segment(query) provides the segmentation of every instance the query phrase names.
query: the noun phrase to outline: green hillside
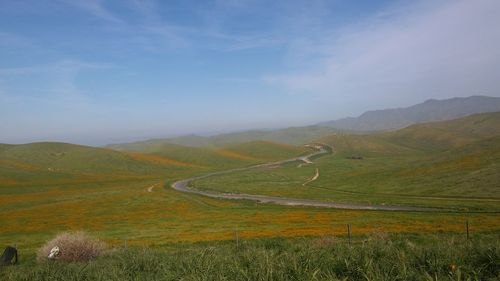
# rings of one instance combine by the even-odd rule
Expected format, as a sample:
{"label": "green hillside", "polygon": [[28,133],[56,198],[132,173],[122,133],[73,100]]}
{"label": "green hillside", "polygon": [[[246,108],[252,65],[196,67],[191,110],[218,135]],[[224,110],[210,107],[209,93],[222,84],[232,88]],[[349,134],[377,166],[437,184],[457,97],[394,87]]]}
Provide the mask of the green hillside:
{"label": "green hillside", "polygon": [[107,174],[112,173],[147,173],[152,171],[151,163],[147,163],[142,161],[136,161],[126,154],[107,149],[62,143],[33,143],[29,144],[12,146],[0,153],[0,159],[17,161],[29,164],[44,169],[69,172]]}
{"label": "green hillside", "polygon": [[172,144],[162,144],[148,149],[144,152],[160,156],[166,157],[180,161],[191,163],[207,168],[220,168],[231,167],[240,165],[244,165],[249,161],[236,157],[230,157],[219,152],[215,149],[203,147],[189,147]]}
{"label": "green hillside", "polygon": [[299,147],[285,144],[275,143],[267,141],[251,141],[253,142],[242,143],[223,147],[224,151],[229,151],[245,156],[252,158],[271,161],[274,160],[286,159],[286,158],[295,156],[310,150],[304,147]]}
{"label": "green hillside", "polygon": [[19,145],[0,145],[0,185],[37,183],[41,183],[90,180],[105,179],[138,178],[156,177],[185,172],[192,168],[169,159],[151,159],[106,149],[63,143],[42,142]]}
{"label": "green hillside", "polygon": [[[296,156],[308,150],[305,148],[297,147],[289,145],[279,144],[261,141],[252,142],[226,146],[216,147],[190,147],[173,144],[158,144],[150,146],[142,152],[153,155],[165,157],[178,161],[189,163],[210,169],[217,169],[241,166],[275,160],[278,160]],[[134,147],[134,144],[129,147]]]}
{"label": "green hillside", "polygon": [[348,135],[341,134],[337,135],[333,135],[319,139],[317,142],[324,143],[332,147],[337,154],[344,157],[357,156],[367,157],[382,156],[394,156],[418,153],[416,150],[397,144],[391,142],[378,135]]}
{"label": "green hillside", "polygon": [[336,134],[321,138],[316,141],[331,145],[339,155],[346,156],[356,155],[368,157],[377,156],[391,156],[437,152],[459,147],[479,141],[500,135],[500,112],[473,115],[463,118],[446,121],[419,124],[410,126],[406,128],[391,132],[365,135]]}

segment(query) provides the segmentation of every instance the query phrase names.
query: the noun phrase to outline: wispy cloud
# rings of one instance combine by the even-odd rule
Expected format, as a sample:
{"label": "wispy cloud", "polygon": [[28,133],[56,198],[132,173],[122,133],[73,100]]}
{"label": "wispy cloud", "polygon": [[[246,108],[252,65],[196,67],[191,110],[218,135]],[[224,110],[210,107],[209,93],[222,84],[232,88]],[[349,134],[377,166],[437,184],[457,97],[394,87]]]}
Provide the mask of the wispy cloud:
{"label": "wispy cloud", "polygon": [[105,0],[72,1],[68,0],[58,0],[63,4],[82,11],[109,24],[107,30],[125,34],[128,39],[143,45],[144,49],[157,51],[167,47],[180,48],[205,48],[223,51],[233,51],[238,50],[269,47],[279,43],[278,32],[273,31],[265,34],[246,32],[230,32],[226,29],[230,26],[226,21],[238,14],[251,9],[250,1],[216,1],[211,5],[203,6],[193,5],[191,12],[198,22],[190,25],[184,25],[175,23],[160,13],[160,4],[166,4],[153,0],[127,0],[119,3],[137,17],[134,21],[130,23],[130,18],[121,18],[117,12],[107,8]]}
{"label": "wispy cloud", "polygon": [[107,9],[103,0],[86,0],[82,1],[64,0],[57,0],[65,4],[82,10],[98,18],[109,22],[118,23],[123,23],[123,21],[114,14]]}
{"label": "wispy cloud", "polygon": [[294,50],[307,66],[308,72],[296,69],[292,72],[265,76],[264,80],[271,84],[283,86],[290,92],[328,96],[340,100],[363,101],[371,104],[381,98],[387,104],[387,100],[413,102],[424,98],[479,94],[497,94],[500,83],[496,77],[500,77],[500,28],[500,2],[495,0],[485,0],[471,1],[459,1],[431,2],[388,10],[361,23],[349,26],[335,32],[324,30],[324,34],[329,34],[333,36],[310,42]]}

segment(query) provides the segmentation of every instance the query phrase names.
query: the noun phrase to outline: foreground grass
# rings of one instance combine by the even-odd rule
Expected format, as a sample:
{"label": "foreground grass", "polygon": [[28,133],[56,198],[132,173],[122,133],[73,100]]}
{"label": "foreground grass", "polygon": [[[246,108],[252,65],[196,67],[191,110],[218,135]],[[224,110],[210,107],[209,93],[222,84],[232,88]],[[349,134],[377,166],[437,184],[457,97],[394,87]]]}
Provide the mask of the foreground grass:
{"label": "foreground grass", "polygon": [[54,263],[36,264],[33,256],[23,260],[19,265],[0,269],[1,280],[498,280],[500,276],[500,240],[498,235],[482,235],[466,241],[461,237],[447,235],[435,236],[395,236],[390,238],[386,234],[359,238],[351,243],[331,237],[301,238],[288,239],[278,238],[240,241],[238,247],[233,241],[184,244],[159,248],[123,248],[110,250],[98,259],[90,263]]}

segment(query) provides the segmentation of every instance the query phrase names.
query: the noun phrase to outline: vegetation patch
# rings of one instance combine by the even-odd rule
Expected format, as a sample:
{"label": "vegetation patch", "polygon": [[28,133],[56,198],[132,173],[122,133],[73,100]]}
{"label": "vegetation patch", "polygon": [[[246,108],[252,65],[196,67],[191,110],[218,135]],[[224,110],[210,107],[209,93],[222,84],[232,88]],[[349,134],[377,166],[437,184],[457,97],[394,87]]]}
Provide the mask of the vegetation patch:
{"label": "vegetation patch", "polygon": [[80,231],[78,232],[66,232],[58,235],[40,248],[37,254],[37,258],[38,262],[45,262],[51,260],[69,262],[86,262],[97,258],[103,251],[106,247],[105,243],[95,238],[84,232]]}

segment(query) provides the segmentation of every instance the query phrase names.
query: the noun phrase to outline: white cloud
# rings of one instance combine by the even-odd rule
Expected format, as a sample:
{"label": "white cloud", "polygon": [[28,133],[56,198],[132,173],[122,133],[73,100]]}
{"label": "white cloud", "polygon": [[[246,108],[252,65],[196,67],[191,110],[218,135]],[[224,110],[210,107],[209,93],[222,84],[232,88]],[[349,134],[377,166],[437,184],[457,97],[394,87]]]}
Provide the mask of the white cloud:
{"label": "white cloud", "polygon": [[500,55],[500,1],[492,0],[482,0],[472,1],[425,2],[421,5],[389,10],[361,23],[346,27],[334,33],[329,30],[324,30],[324,34],[334,34],[334,36],[317,40],[295,49],[297,58],[302,56],[305,60],[320,57],[313,65],[307,67],[308,71],[298,71],[268,76],[263,79],[267,82],[285,87],[289,92],[314,94],[346,101],[358,101],[363,100],[373,108],[373,101],[383,100],[385,105],[405,101],[411,103],[432,97],[466,96],[476,94],[499,95]]}

